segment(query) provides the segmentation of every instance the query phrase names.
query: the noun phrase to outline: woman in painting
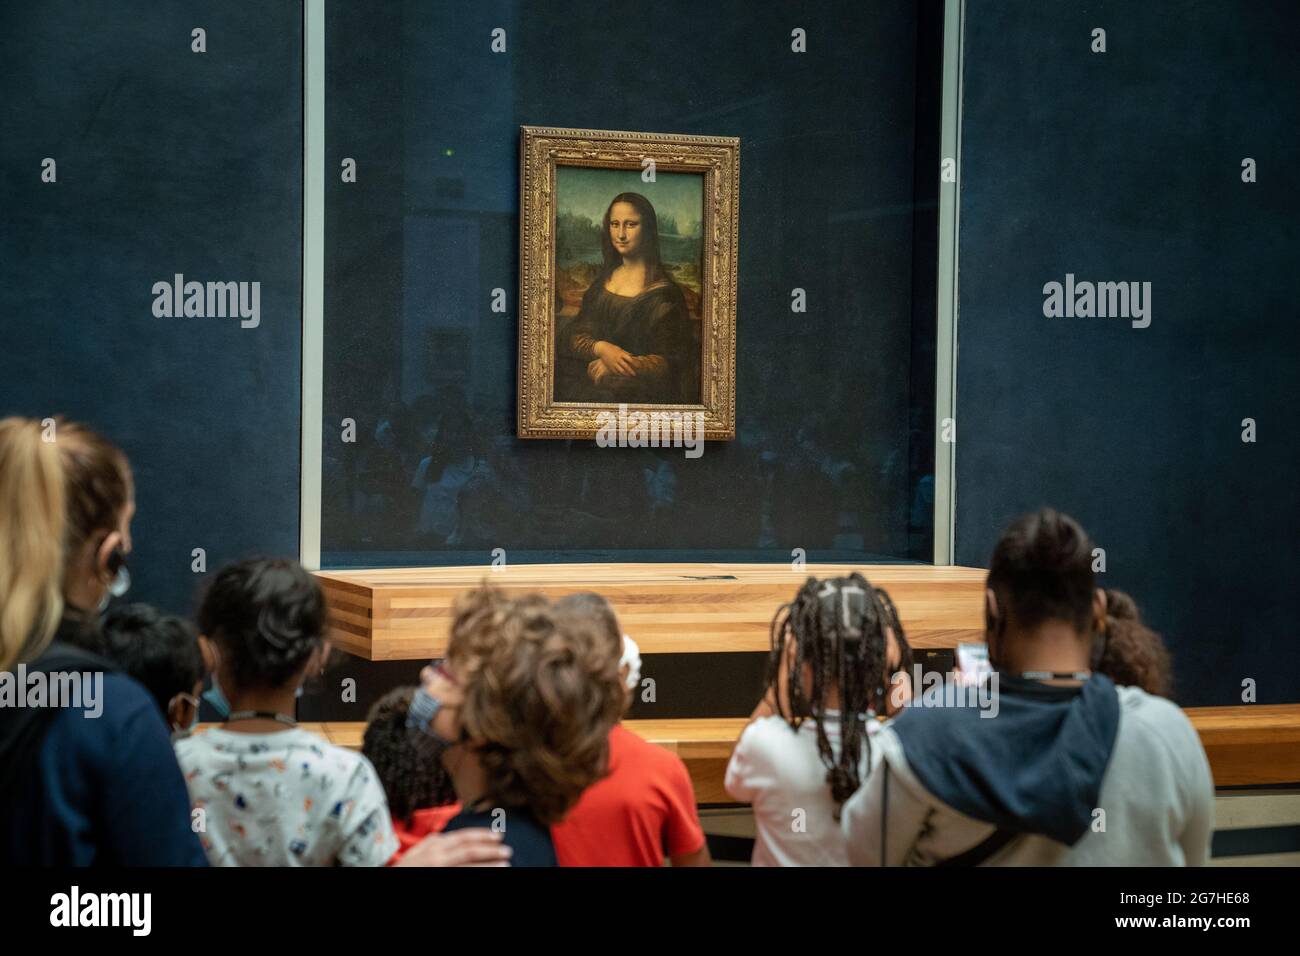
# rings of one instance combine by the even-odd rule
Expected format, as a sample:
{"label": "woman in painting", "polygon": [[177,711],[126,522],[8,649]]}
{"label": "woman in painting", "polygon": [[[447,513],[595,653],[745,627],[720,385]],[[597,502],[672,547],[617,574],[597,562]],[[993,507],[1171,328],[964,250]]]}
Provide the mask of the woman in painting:
{"label": "woman in painting", "polygon": [[629,192],[616,195],[605,212],[602,232],[603,268],[583,296],[579,313],[557,342],[560,361],[555,394],[556,401],[667,404],[696,404],[700,402],[700,374],[698,345],[685,297],[661,261],[657,217],[653,206],[644,196]]}

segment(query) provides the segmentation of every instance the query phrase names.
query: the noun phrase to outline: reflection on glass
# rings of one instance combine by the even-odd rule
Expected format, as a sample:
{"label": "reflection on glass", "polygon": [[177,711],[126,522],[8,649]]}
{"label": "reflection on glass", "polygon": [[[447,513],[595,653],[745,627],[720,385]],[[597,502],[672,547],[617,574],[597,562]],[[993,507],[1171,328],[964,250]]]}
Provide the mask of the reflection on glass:
{"label": "reflection on glass", "polygon": [[[544,3],[327,5],[327,153],[358,156],[358,183],[327,188],[326,349],[322,542],[325,565],[481,563],[502,547],[513,560],[788,560],[798,547],[812,560],[930,559],[933,501],[933,307],[932,179],[921,125],[932,121],[928,84],[917,84],[919,43],[937,43],[910,5],[810,3],[807,17],[835,23],[821,55],[792,59],[785,16],[748,3],[686,4],[658,21],[652,50],[637,22],[591,19],[577,0]],[[703,457],[688,460],[681,449],[598,448],[592,441],[520,441],[515,436],[519,125],[524,123],[741,137],[737,338],[737,440],[706,445]],[[698,175],[661,173],[650,183],[634,172],[570,168],[557,175],[557,397],[697,402],[703,209]],[[508,55],[493,56],[485,39],[498,23],[508,32]],[[611,63],[609,50],[631,51],[632,66]],[[356,423],[354,442],[341,438],[347,418]]]}

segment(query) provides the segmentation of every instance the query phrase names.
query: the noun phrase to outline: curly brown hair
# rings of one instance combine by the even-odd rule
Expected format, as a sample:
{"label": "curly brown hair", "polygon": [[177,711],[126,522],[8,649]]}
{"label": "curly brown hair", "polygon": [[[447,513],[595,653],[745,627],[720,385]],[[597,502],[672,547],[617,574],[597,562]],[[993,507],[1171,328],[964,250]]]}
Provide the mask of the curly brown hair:
{"label": "curly brown hair", "polygon": [[1106,589],[1106,632],[1103,652],[1096,669],[1109,677],[1117,684],[1138,687],[1150,694],[1169,698],[1172,690],[1171,662],[1169,653],[1160,635],[1145,625],[1135,602],[1126,592],[1110,589]]}
{"label": "curly brown hair", "polygon": [[447,655],[465,694],[460,714],[464,733],[475,749],[488,781],[484,801],[504,808],[526,808],[544,826],[560,821],[587,787],[606,774],[608,734],[620,716],[624,699],[616,658],[595,628],[580,626],[575,617],[559,615],[551,602],[537,593],[511,599],[486,585],[465,594],[457,601]]}

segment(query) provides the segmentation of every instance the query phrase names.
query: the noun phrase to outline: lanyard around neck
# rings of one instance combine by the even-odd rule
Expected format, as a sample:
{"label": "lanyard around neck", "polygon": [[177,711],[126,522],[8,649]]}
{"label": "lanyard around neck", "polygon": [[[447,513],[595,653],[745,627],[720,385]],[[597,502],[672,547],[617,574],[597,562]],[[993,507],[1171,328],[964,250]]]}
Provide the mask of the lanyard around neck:
{"label": "lanyard around neck", "polygon": [[297,722],[295,718],[277,712],[261,711],[240,711],[229,714],[226,718],[225,723],[251,719],[269,719],[290,726],[296,726]]}

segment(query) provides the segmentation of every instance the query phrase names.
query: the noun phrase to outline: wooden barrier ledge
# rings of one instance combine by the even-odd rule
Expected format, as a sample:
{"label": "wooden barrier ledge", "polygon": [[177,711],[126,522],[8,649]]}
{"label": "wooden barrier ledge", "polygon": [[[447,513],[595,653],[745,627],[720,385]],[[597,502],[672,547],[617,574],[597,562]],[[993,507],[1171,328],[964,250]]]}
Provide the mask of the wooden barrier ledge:
{"label": "wooden barrier ledge", "polygon": [[[883,565],[810,564],[797,570],[788,565],[678,564],[560,564],[489,567],[408,568],[318,572],[329,608],[329,636],[336,647],[370,660],[420,660],[444,654],[452,606],[459,593],[486,581],[511,592],[539,591],[552,598],[593,589],[609,598],[627,631],[637,639],[643,653],[767,652],[771,616],[809,575],[824,577],[859,571],[891,593],[913,647],[946,648],[983,638],[984,569],[901,564]],[[1217,787],[1300,784],[1300,705],[1245,705],[1230,707],[1190,708],[1186,712],[1201,736]],[[627,720],[627,728],[681,756],[691,773],[699,803],[732,803],[722,786],[726,762],[746,722],[744,718]],[[359,748],[364,724],[338,722],[306,725],[340,746]]]}
{"label": "wooden barrier ledge", "polygon": [[[1300,705],[1245,705],[1232,707],[1187,708],[1186,713],[1197,730],[1205,747],[1216,787],[1300,784]],[[723,787],[725,768],[733,748],[747,722],[747,718],[708,718],[700,719],[627,720],[625,726],[648,741],[667,748],[681,757],[691,774],[698,804],[735,803]],[[361,722],[303,723],[303,727],[341,746],[359,750],[365,725]]]}
{"label": "wooden barrier ledge", "polygon": [[789,564],[573,564],[385,569],[317,572],[328,603],[328,636],[337,648],[369,660],[417,660],[441,656],[445,651],[453,603],[459,594],[486,581],[509,592],[539,591],[552,598],[594,589],[611,601],[626,631],[637,640],[642,653],[763,652],[769,649],[771,619],[777,608],[791,599],[808,575],[823,577],[860,572],[890,593],[913,647],[953,647],[960,643],[982,640],[984,569],[907,564],[877,565],[810,564],[795,571]]}

